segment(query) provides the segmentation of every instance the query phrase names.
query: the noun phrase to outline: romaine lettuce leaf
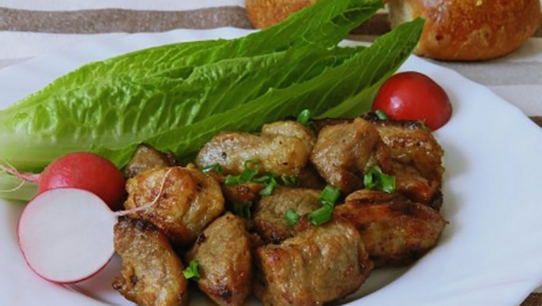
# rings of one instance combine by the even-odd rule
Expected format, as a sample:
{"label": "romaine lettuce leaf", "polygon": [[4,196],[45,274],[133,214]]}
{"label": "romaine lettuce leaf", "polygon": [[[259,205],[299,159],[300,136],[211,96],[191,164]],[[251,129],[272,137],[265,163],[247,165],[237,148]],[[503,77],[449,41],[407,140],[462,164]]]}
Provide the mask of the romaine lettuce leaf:
{"label": "romaine lettuce leaf", "polygon": [[141,50],[106,60],[88,64],[55,80],[43,89],[14,104],[11,108],[15,108],[36,103],[42,103],[51,96],[68,90],[87,86],[93,83],[107,83],[120,77],[136,79],[143,77],[167,75],[186,72],[198,66],[212,63],[226,59],[259,55],[282,51],[288,48],[313,44],[325,47],[334,46],[346,36],[348,32],[371,17],[382,5],[381,0],[336,0],[332,1],[321,1],[294,14],[286,20],[274,26],[238,39],[226,40],[216,40],[178,43]]}
{"label": "romaine lettuce leaf", "polygon": [[178,127],[190,124],[209,116],[234,108],[265,94],[271,88],[282,88],[311,79],[327,69],[337,66],[364,48],[327,48],[308,46],[260,56],[231,59],[196,67],[186,75],[172,75],[165,77],[149,77],[138,79],[119,77],[106,83],[91,83],[81,88],[60,92],[47,98],[41,103],[9,109],[0,113],[0,155],[20,170],[39,170],[56,157],[72,151],[89,151],[95,144],[109,148],[120,147],[141,142]]}
{"label": "romaine lettuce leaf", "polygon": [[[285,88],[272,88],[265,94],[250,102],[224,112],[210,116],[193,124],[179,127],[144,141],[162,150],[170,150],[180,156],[192,158],[202,145],[218,132],[223,130],[246,131],[255,131],[265,123],[283,119],[288,116],[294,116],[304,109],[309,108],[317,117],[331,113],[338,117],[354,117],[369,109],[372,101],[372,97],[379,84],[394,72],[408,57],[417,43],[422,31],[424,22],[420,18],[401,25],[393,31],[379,38],[368,48],[359,52],[336,67],[328,69],[317,76],[303,83],[297,83]],[[138,143],[124,147],[109,147],[97,145],[92,149],[119,164],[125,164]]]}
{"label": "romaine lettuce leaf", "polygon": [[[137,54],[144,54],[147,50],[132,53],[112,64],[96,63],[57,80],[48,87],[13,107],[0,112],[0,157],[23,171],[39,171],[55,158],[71,151],[91,151],[99,153],[121,166],[125,164],[139,143],[147,142],[161,150],[170,150],[188,159],[219,130],[255,131],[264,123],[295,115],[304,108],[309,108],[318,116],[354,116],[368,109],[375,91],[385,78],[394,72],[408,56],[418,41],[424,22],[417,20],[399,27],[375,41],[369,48],[345,48],[333,47],[339,40],[334,33],[345,35],[356,19],[349,15],[376,9],[381,1],[363,0],[318,1],[318,3],[336,3],[325,7],[326,12],[312,11],[325,21],[321,25],[307,25],[296,16],[312,17],[301,12],[285,22],[286,26],[255,39],[251,45],[249,40],[215,41],[203,49],[204,42],[175,45],[182,50],[153,54],[160,58],[166,54],[179,56],[177,60],[150,73],[140,63],[124,66],[140,59]],[[289,37],[285,29],[296,30],[302,39],[264,53],[265,44],[277,43],[281,36]],[[31,190],[26,185],[22,192],[0,193],[0,197],[25,200]],[[11,188],[15,181],[0,173],[0,189]],[[317,32],[303,31],[307,28]]]}

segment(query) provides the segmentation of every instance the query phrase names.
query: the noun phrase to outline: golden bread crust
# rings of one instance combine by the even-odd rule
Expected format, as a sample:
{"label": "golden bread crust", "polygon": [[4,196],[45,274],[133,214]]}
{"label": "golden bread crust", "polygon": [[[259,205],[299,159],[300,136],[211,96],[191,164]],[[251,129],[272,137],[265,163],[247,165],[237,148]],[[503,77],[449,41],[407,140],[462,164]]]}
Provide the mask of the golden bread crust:
{"label": "golden bread crust", "polygon": [[419,44],[415,50],[418,55],[444,60],[470,61],[491,59],[508,54],[516,49],[536,31],[541,21],[540,2],[537,0],[389,0],[390,18],[393,26],[421,16],[426,19],[425,27]]}

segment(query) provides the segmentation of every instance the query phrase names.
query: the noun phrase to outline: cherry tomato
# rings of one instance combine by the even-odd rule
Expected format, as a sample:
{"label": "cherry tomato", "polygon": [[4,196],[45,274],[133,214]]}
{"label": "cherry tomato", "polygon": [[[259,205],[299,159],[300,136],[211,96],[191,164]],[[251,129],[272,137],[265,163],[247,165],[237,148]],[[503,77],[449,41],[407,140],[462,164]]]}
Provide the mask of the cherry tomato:
{"label": "cherry tomato", "polygon": [[452,108],[448,96],[441,86],[426,75],[416,72],[403,72],[395,75],[388,79],[382,86],[377,94],[373,106],[373,110],[382,110],[391,118],[397,120],[420,120],[433,130],[440,128],[450,119],[452,112]]}

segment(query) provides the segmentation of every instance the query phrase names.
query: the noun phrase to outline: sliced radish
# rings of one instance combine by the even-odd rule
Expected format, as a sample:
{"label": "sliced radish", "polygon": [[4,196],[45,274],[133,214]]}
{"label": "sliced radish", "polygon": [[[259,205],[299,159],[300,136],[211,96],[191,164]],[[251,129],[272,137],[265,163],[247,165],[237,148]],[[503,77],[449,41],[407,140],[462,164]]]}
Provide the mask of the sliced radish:
{"label": "sliced radish", "polygon": [[19,245],[30,268],[44,279],[58,283],[71,283],[83,280],[93,275],[106,265],[114,253],[113,237],[114,233],[113,229],[117,221],[117,216],[101,198],[90,192],[84,190],[71,188],[61,188],[43,192],[34,198],[25,208],[20,218],[18,226]]}

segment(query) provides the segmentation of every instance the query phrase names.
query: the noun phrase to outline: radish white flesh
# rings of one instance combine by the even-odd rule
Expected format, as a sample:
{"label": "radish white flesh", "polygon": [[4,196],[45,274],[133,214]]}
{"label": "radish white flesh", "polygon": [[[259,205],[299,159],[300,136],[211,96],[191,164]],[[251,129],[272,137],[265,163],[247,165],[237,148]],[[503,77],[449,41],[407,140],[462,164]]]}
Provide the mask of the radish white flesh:
{"label": "radish white flesh", "polygon": [[71,283],[83,280],[93,275],[106,265],[114,253],[113,230],[118,218],[99,197],[85,190],[68,188],[61,188],[47,191],[42,193],[33,199],[25,208],[20,218],[18,228],[19,244],[26,260],[31,269],[46,280],[61,283]]}

